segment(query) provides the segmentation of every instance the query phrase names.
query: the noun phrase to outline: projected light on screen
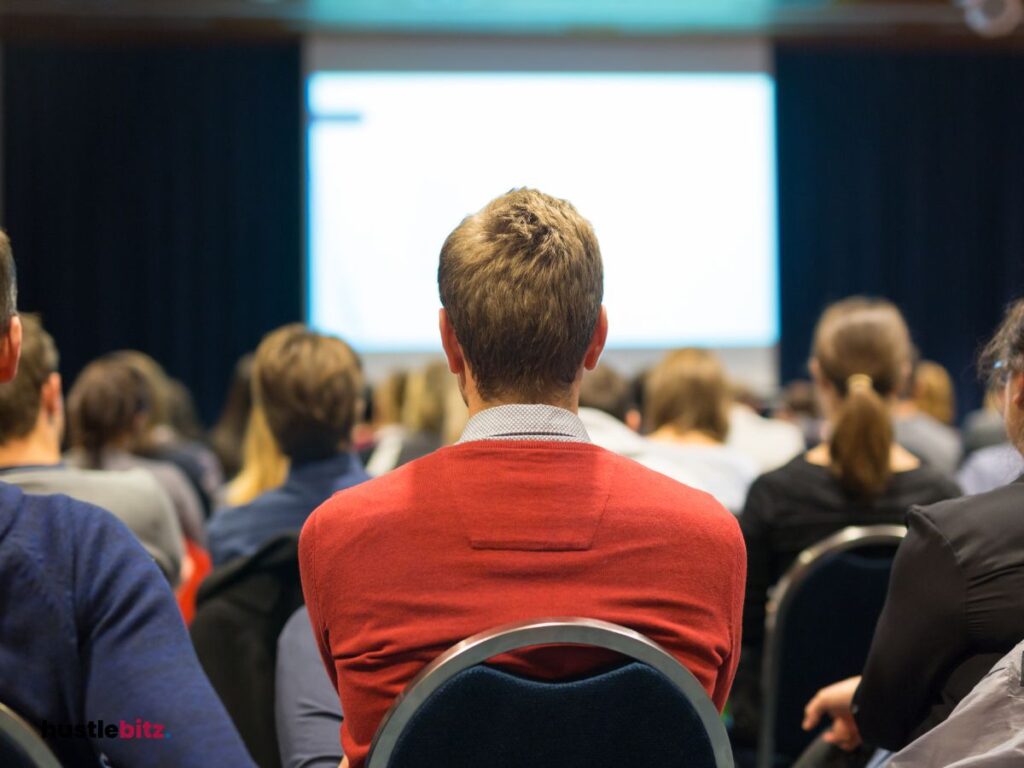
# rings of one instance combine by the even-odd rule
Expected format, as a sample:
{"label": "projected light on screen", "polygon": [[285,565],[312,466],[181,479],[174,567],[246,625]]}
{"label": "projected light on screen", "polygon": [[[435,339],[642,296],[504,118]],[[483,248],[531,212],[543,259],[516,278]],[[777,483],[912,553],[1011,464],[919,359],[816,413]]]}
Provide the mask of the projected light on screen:
{"label": "projected light on screen", "polygon": [[437,351],[437,257],[444,239],[462,218],[512,187],[530,186],[571,201],[596,229],[605,263],[605,301],[610,319],[609,347],[665,348],[683,345],[758,347],[774,345],[777,338],[775,187],[772,80],[765,74],[700,74],[321,72],[309,78],[309,216],[308,320],[317,328],[342,335],[363,352]]}

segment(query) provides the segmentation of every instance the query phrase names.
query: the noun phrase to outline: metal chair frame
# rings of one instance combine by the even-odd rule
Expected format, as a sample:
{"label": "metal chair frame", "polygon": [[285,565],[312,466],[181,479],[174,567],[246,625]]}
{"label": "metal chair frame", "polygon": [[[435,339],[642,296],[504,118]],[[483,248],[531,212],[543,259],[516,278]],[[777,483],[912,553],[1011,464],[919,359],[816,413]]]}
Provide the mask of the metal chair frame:
{"label": "metal chair frame", "polygon": [[474,635],[456,644],[425,667],[408,685],[395,701],[382,721],[372,742],[366,768],[387,768],[400,736],[417,710],[435,691],[460,672],[507,652],[538,645],[580,645],[608,649],[654,668],[670,680],[692,704],[708,735],[718,768],[733,768],[733,758],[726,730],[712,702],[696,678],[670,654],[654,642],[633,630],[611,623],[586,618],[545,618],[532,621],[507,624]]}
{"label": "metal chair frame", "polygon": [[761,685],[763,703],[757,762],[758,768],[773,768],[777,703],[774,696],[778,683],[781,650],[780,628],[784,626],[789,607],[805,581],[830,557],[852,550],[881,545],[899,545],[908,530],[900,525],[872,525],[868,526],[849,526],[802,551],[771,592],[766,608],[766,628]]}
{"label": "metal chair frame", "polygon": [[60,768],[60,764],[50,749],[29,723],[6,705],[0,703],[0,729],[3,733],[5,738],[16,745],[32,762],[36,768]]}

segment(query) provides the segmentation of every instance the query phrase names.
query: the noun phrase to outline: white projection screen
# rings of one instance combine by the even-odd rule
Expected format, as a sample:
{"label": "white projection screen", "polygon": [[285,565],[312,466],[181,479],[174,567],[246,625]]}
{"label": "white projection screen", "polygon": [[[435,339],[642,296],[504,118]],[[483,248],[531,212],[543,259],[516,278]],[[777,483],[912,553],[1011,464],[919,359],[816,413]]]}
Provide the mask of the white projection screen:
{"label": "white projection screen", "polygon": [[703,43],[642,40],[603,43],[574,40],[407,40],[314,40],[307,49],[308,193],[307,320],[316,328],[343,336],[366,357],[370,370],[412,365],[438,354],[436,268],[440,245],[462,218],[512,187],[530,186],[569,200],[594,224],[605,264],[605,302],[610,320],[608,360],[628,374],[654,361],[664,350],[684,345],[720,349],[732,373],[762,391],[774,387],[778,313],[773,84],[761,43]]}

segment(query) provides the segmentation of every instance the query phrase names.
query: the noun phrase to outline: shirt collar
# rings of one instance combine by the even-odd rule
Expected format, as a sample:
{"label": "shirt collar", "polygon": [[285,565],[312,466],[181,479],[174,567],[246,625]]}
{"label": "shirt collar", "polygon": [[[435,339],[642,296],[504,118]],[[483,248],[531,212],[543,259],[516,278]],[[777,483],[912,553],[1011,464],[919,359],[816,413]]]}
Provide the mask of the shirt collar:
{"label": "shirt collar", "polygon": [[488,408],[474,415],[467,424],[458,443],[485,440],[528,440],[587,443],[591,442],[583,423],[577,415],[565,409],[543,404],[512,404]]}

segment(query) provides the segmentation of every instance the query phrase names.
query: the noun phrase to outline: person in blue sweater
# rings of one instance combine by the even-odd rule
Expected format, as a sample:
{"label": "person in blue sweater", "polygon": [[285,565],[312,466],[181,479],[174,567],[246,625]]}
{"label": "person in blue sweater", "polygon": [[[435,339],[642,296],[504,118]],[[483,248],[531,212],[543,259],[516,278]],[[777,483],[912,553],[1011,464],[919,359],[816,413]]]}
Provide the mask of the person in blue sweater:
{"label": "person in blue sweater", "polygon": [[[167,580],[125,525],[103,509],[63,496],[32,496],[6,483],[0,486],[0,700],[36,728],[63,766],[100,766],[102,754],[117,768],[215,766],[253,768],[254,764],[199,665]],[[0,382],[15,377],[21,342],[21,324],[17,315],[14,264],[8,237],[0,230]]]}
{"label": "person in blue sweater", "polygon": [[252,555],[264,544],[281,534],[299,532],[311,512],[334,493],[369,479],[358,457],[351,449],[351,435],[362,390],[362,377],[359,357],[342,339],[319,334],[296,322],[272,331],[262,340],[255,354],[252,382],[254,401],[262,407],[270,431],[291,466],[284,484],[261,495],[248,504],[222,510],[214,515],[208,529],[208,543],[214,566],[220,566],[235,558]]}

